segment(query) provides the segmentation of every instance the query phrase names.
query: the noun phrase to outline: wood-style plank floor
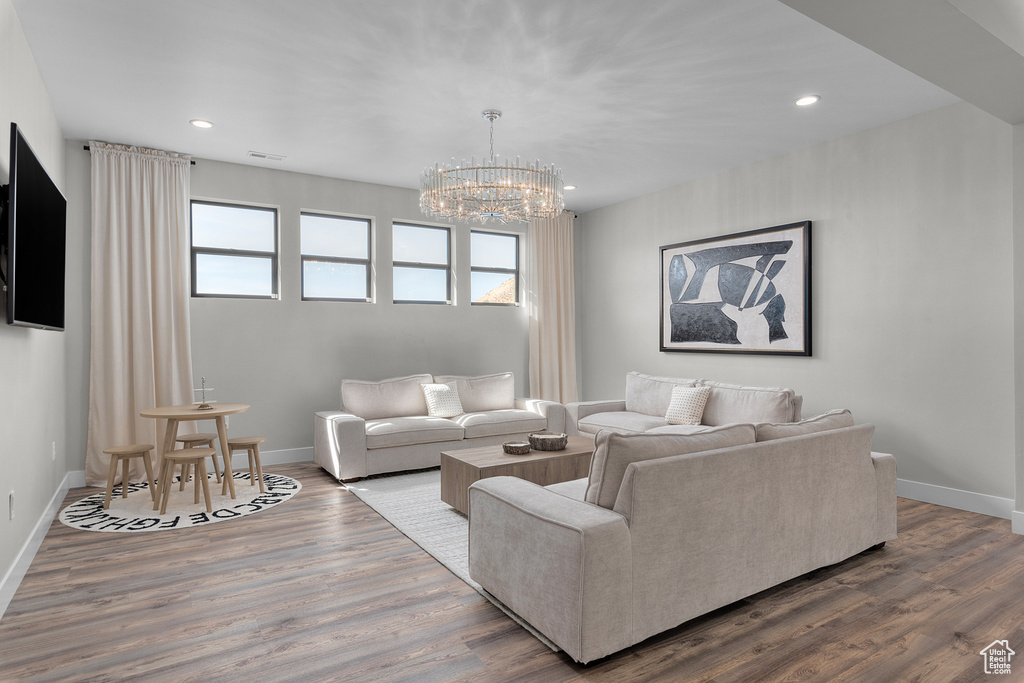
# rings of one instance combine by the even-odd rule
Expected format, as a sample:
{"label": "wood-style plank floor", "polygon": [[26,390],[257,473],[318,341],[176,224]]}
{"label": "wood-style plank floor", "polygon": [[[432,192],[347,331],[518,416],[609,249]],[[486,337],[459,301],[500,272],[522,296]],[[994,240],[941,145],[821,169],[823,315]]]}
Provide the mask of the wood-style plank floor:
{"label": "wood-style plank floor", "polygon": [[[1024,537],[1011,534],[1009,521],[903,499],[899,501],[899,538],[882,549],[809,574],[716,611],[584,668],[549,650],[312,463],[267,468],[300,479],[304,490],[279,508],[208,527],[151,533],[116,534],[75,531],[55,521],[0,624],[0,681],[331,681],[856,681],[987,681],[979,651],[993,641],[1005,639],[1022,654],[1012,664],[1017,674],[998,680],[1024,680]],[[65,504],[97,491],[83,488],[69,491]]]}

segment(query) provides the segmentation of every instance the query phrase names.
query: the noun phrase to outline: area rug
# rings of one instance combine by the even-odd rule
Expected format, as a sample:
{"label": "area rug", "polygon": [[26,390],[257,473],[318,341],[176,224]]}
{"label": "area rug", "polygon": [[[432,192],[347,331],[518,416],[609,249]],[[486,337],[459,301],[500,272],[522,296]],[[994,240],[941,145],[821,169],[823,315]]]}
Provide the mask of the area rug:
{"label": "area rug", "polygon": [[434,469],[411,473],[376,476],[347,485],[348,489],[429,554],[526,629],[556,653],[559,648],[470,578],[468,570],[468,519],[440,500],[440,470]]}
{"label": "area rug", "polygon": [[105,489],[67,506],[59,515],[59,520],[67,526],[82,530],[105,532],[149,532],[202,526],[251,515],[276,506],[294,496],[302,487],[297,480],[281,475],[264,473],[264,493],[260,493],[259,486],[250,486],[248,471],[234,472],[236,499],[231,499],[229,495],[220,495],[221,485],[210,478],[210,489],[213,512],[208,514],[202,492],[198,504],[194,503],[194,491],[192,482],[187,483],[183,491],[179,490],[180,477],[175,477],[169,497],[166,514],[153,510],[153,502],[147,482],[128,485],[128,498],[122,498],[120,485],[115,486],[110,507],[103,510]]}

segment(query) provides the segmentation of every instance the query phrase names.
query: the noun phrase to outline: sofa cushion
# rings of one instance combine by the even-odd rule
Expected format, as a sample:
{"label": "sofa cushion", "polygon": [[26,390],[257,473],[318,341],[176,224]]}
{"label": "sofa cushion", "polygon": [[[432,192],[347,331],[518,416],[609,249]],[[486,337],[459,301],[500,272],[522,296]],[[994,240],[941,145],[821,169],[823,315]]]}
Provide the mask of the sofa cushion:
{"label": "sofa cushion", "polygon": [[695,425],[700,424],[706,402],[710,391],[710,387],[704,386],[695,387],[675,386],[672,391],[670,403],[665,415],[666,421],[671,425]]}
{"label": "sofa cushion", "polygon": [[423,415],[417,416],[397,417],[366,421],[365,425],[367,450],[407,445],[459,440],[464,439],[465,429],[451,420]]}
{"label": "sofa cushion", "polygon": [[405,377],[393,378],[375,382],[352,380],[343,380],[341,387],[342,404],[345,411],[367,420],[389,417],[397,417],[427,414],[427,405],[420,385],[434,381],[429,373]]}
{"label": "sofa cushion", "polygon": [[421,385],[427,405],[429,416],[447,418],[459,415],[464,412],[455,383],[455,381],[444,384],[425,384]]}
{"label": "sofa cushion", "polygon": [[513,372],[505,372],[496,374],[472,377],[464,376],[434,376],[434,382],[443,384],[454,381],[456,385],[463,410],[467,413],[473,413],[514,408],[515,392],[515,384]]}
{"label": "sofa cushion", "polygon": [[625,396],[626,410],[657,417],[664,417],[670,403],[673,386],[696,386],[696,380],[690,379],[651,376],[631,370],[626,376],[626,387]]}
{"label": "sofa cushion", "polygon": [[626,411],[610,411],[590,415],[578,421],[578,429],[582,432],[594,434],[603,429],[623,433],[642,433],[650,429],[667,425],[666,421],[663,416],[654,417],[649,415]]}
{"label": "sofa cushion", "polygon": [[647,430],[646,434],[679,434],[684,435],[701,433],[716,428],[711,426],[700,424],[695,425],[668,425]]}
{"label": "sofa cushion", "polygon": [[585,500],[609,509],[613,508],[627,467],[630,463],[754,443],[755,439],[754,427],[750,424],[731,424],[688,435],[676,434],[622,434],[606,431],[599,432],[595,440],[595,450],[592,458]]}
{"label": "sofa cushion", "polygon": [[755,424],[756,441],[765,441],[853,426],[854,422],[851,412],[846,409],[836,409],[817,416],[794,423],[773,424],[767,423]]}
{"label": "sofa cushion", "polygon": [[714,426],[732,423],[779,423],[792,422],[796,407],[795,394],[791,389],[767,387],[751,387],[701,380],[701,385],[711,387],[702,418],[702,424]]}
{"label": "sofa cushion", "polygon": [[471,438],[529,432],[546,430],[547,426],[547,418],[532,411],[516,409],[498,410],[463,414],[451,420],[465,429],[465,438]]}

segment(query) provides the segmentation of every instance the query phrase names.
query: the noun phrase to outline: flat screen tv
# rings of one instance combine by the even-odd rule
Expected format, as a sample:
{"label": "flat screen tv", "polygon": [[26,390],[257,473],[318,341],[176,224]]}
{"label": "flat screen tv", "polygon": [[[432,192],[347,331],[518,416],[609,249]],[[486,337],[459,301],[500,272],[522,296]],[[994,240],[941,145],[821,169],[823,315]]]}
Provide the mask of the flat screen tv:
{"label": "flat screen tv", "polygon": [[65,323],[65,277],[66,199],[35,154],[16,123],[12,122],[10,138],[10,172],[5,211],[0,223],[0,230],[7,233],[1,241],[6,249],[6,267],[4,271],[7,324],[53,330],[63,330]]}

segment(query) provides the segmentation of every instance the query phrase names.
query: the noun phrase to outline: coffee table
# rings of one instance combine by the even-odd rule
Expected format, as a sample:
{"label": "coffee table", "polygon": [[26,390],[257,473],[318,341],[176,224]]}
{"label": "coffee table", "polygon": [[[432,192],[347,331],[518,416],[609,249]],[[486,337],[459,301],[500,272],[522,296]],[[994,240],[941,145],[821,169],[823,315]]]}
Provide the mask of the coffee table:
{"label": "coffee table", "polygon": [[543,486],[587,477],[594,448],[594,439],[584,436],[573,436],[568,438],[567,448],[559,451],[532,451],[525,455],[511,455],[504,453],[500,444],[441,452],[441,500],[464,514],[469,515],[468,487],[475,481],[494,476],[515,476]]}

